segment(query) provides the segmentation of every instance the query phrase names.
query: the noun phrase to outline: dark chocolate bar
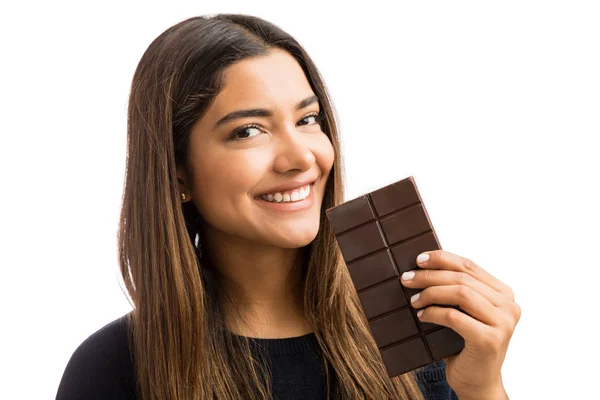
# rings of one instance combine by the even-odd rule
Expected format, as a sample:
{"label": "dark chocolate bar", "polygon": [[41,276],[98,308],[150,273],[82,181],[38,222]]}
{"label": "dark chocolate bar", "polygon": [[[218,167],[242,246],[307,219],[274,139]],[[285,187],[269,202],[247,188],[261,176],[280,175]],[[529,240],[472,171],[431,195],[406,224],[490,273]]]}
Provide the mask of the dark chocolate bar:
{"label": "dark chocolate bar", "polygon": [[413,177],[410,177],[327,210],[326,213],[336,236],[337,241],[357,292],[372,333],[390,377],[397,376],[459,353],[464,347],[464,339],[452,329],[435,324],[420,322],[416,315],[417,310],[410,306],[410,297],[421,291],[404,287],[400,281],[401,274],[407,271],[417,269],[416,258],[421,252],[442,249],[430,220]]}

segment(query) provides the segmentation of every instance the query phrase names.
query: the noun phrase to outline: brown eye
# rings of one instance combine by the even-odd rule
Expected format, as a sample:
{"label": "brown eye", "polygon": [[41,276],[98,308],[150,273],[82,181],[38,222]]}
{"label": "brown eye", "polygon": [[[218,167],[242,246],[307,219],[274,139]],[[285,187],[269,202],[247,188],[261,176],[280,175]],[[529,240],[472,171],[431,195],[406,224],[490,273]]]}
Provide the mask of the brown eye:
{"label": "brown eye", "polygon": [[[314,119],[317,124],[321,123],[320,122],[319,114],[315,113],[308,115],[302,118],[301,121],[307,120]],[[310,125],[310,122],[309,124],[306,125]]]}
{"label": "brown eye", "polygon": [[229,139],[245,139],[256,136],[256,135],[260,134],[260,128],[258,125],[254,124],[250,124],[239,128],[234,131],[230,136]]}

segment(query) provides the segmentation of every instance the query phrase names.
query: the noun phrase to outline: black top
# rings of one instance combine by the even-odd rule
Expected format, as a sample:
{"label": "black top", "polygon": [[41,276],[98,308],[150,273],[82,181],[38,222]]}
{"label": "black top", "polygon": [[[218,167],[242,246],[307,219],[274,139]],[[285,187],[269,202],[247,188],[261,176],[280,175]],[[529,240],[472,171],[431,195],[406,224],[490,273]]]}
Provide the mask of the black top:
{"label": "black top", "polygon": [[[56,400],[102,399],[123,400],[135,400],[135,383],[132,358],[128,342],[126,315],[108,324],[90,336],[76,349],[67,365],[58,389]],[[298,337],[279,339],[250,339],[267,348],[272,376],[273,393],[274,399],[325,399],[326,383],[319,347],[314,332]],[[443,361],[428,366],[416,373],[417,381],[427,400],[447,400],[458,399],[445,380],[445,365]]]}

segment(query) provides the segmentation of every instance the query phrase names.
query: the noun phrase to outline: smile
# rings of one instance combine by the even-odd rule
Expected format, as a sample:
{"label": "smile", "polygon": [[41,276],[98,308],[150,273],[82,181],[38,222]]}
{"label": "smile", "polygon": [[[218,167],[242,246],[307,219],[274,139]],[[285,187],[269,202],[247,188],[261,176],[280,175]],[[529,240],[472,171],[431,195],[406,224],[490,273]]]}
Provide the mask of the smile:
{"label": "smile", "polygon": [[306,185],[292,190],[282,192],[278,192],[266,194],[259,196],[261,199],[271,203],[287,203],[292,202],[301,201],[305,199],[310,195],[311,191],[311,184]]}

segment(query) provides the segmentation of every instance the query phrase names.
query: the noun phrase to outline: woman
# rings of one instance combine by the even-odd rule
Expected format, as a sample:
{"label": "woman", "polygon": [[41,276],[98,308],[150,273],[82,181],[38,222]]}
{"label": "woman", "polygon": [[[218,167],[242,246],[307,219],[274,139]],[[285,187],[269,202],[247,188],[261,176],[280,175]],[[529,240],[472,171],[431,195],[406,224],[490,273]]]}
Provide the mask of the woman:
{"label": "woman", "polygon": [[[128,160],[119,236],[120,268],[135,310],[92,335],[74,352],[61,382],[57,398],[219,399],[314,398],[376,399],[461,398],[506,399],[500,372],[508,343],[521,313],[510,289],[469,260],[443,251],[432,251],[428,260],[403,285],[425,289],[413,306],[424,309],[420,319],[450,327],[465,338],[465,349],[456,357],[389,380],[323,211],[342,202],[341,156],[334,113],[326,88],[313,62],[299,44],[281,29],[259,18],[240,15],[189,18],[165,31],[146,50],[134,75],[128,109]],[[458,304],[466,313],[429,304]]]}

